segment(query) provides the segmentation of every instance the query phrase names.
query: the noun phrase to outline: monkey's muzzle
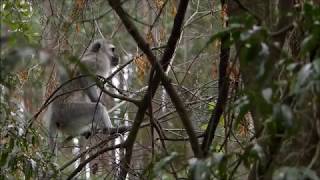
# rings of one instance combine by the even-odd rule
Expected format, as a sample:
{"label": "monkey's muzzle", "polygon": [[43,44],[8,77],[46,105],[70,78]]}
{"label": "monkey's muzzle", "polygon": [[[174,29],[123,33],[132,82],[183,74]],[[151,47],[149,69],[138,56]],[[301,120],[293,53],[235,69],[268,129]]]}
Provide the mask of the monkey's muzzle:
{"label": "monkey's muzzle", "polygon": [[119,63],[119,57],[117,56],[113,56],[111,62],[111,64],[113,67],[118,65]]}

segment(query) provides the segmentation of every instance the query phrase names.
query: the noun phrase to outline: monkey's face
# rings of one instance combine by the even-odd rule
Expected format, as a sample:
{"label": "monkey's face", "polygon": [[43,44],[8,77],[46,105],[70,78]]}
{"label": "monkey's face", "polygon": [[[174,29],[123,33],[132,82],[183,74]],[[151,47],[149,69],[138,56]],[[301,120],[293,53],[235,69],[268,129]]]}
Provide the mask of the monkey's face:
{"label": "monkey's face", "polygon": [[108,61],[110,61],[110,65],[113,67],[117,66],[119,62],[119,58],[117,54],[116,55],[116,50],[114,45],[110,43],[106,40],[104,40],[100,39],[93,43],[91,48],[91,52],[98,53],[100,53],[99,52],[107,55],[108,57]]}

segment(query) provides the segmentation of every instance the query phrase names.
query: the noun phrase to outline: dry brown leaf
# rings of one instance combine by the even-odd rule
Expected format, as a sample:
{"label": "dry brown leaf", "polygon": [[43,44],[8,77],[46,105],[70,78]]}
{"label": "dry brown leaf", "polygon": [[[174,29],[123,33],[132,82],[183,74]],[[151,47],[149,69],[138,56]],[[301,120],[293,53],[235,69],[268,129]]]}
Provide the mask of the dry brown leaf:
{"label": "dry brown leaf", "polygon": [[174,0],[171,0],[171,6],[172,6],[171,10],[171,14],[172,16],[176,16],[177,12],[177,11]]}
{"label": "dry brown leaf", "polygon": [[155,0],[155,4],[157,9],[159,10],[163,7],[164,3],[164,1],[162,0]]}
{"label": "dry brown leaf", "polygon": [[239,131],[239,135],[242,137],[247,137],[248,133],[248,128],[241,124],[240,123]]}
{"label": "dry brown leaf", "polygon": [[79,33],[80,31],[80,24],[78,23],[76,23],[76,32]]}
{"label": "dry brown leaf", "polygon": [[57,87],[58,87],[59,83],[57,79],[57,74],[55,73],[53,73],[50,78],[46,88],[45,97],[44,97],[45,99],[49,98],[49,97],[54,91]]}
{"label": "dry brown leaf", "polygon": [[71,12],[70,17],[71,21],[75,21],[77,19],[84,8],[85,6],[85,1],[87,0],[76,0],[75,3],[75,4]]}
{"label": "dry brown leaf", "polygon": [[[229,64],[226,70],[226,72],[229,78],[232,82],[238,81],[240,76],[239,67],[238,68],[237,64]],[[214,62],[212,65],[211,71],[211,75],[213,79],[218,79],[218,64]]]}
{"label": "dry brown leaf", "polygon": [[22,70],[24,71],[20,71],[18,74],[19,82],[20,80],[21,84],[24,84],[25,80],[26,82],[28,78],[28,70]]}
{"label": "dry brown leaf", "polygon": [[85,0],[76,0],[76,5],[78,9],[83,9],[85,4]]}
{"label": "dry brown leaf", "polygon": [[215,40],[213,44],[212,42],[213,46],[214,47],[212,48],[217,49],[220,47],[220,41],[219,40]]}
{"label": "dry brown leaf", "polygon": [[162,41],[166,39],[166,33],[165,28],[161,26],[159,31],[160,37],[160,41]]}
{"label": "dry brown leaf", "polygon": [[233,64],[229,64],[227,68],[227,74],[229,75],[229,79],[233,80],[231,81],[236,81],[239,77],[240,76],[239,67],[238,69],[237,65]]}
{"label": "dry brown leaf", "polygon": [[152,33],[149,29],[148,32],[146,36],[146,40],[149,45],[153,44],[155,42],[154,39],[154,38]]}
{"label": "dry brown leaf", "polygon": [[138,55],[134,58],[134,62],[136,66],[136,68],[138,79],[141,83],[144,79],[146,72],[149,70],[150,66],[149,62],[146,56],[144,55],[140,56],[142,55]]}
{"label": "dry brown leaf", "polygon": [[227,11],[227,4],[224,4],[222,8],[221,15],[222,21],[225,28],[226,26],[226,21],[228,16]]}
{"label": "dry brown leaf", "polygon": [[215,62],[212,64],[211,71],[211,76],[213,80],[219,79],[218,78],[218,68],[216,63]]}
{"label": "dry brown leaf", "polygon": [[223,19],[224,21],[227,16],[227,4],[224,4],[222,8],[221,13],[222,21]]}
{"label": "dry brown leaf", "polygon": [[246,114],[245,115],[243,119],[243,123],[240,123],[239,131],[239,135],[243,137],[247,137],[249,136],[250,128],[250,122],[252,122],[252,116],[250,112],[249,112]]}

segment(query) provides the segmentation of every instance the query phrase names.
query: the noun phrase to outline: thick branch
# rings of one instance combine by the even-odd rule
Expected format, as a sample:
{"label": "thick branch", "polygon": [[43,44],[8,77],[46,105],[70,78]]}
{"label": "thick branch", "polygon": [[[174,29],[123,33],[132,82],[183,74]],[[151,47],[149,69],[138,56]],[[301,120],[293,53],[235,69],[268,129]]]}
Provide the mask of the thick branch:
{"label": "thick branch", "polygon": [[[120,6],[118,1],[109,0],[110,5],[112,6],[119,16],[129,32],[136,41],[139,47],[147,56],[151,64],[155,67],[156,71],[155,77],[155,81],[159,81],[157,76],[159,76],[167,92],[176,108],[179,115],[185,127],[190,138],[190,142],[193,150],[196,157],[201,157],[202,155],[199,145],[198,140],[195,135],[191,121],[185,108],[183,103],[167,77],[166,76],[162,68],[148,45],[139,33],[137,29],[127,16],[124,10]],[[175,49],[175,47],[180,36],[182,30],[181,29],[185,13],[188,5],[188,1],[182,1],[179,6],[179,10],[175,18],[172,32],[167,44],[167,48],[165,50],[163,57],[161,61],[162,65],[166,68],[171,59]]]}
{"label": "thick branch", "polygon": [[208,126],[205,132],[203,141],[202,145],[202,149],[205,155],[207,155],[211,144],[214,138],[215,134],[215,132],[219,123],[221,117],[224,111],[225,106],[227,101],[228,96],[229,80],[228,82],[227,71],[228,63],[230,51],[230,47],[224,47],[226,46],[226,42],[229,38],[229,34],[228,34],[221,39],[220,59],[219,68],[219,81],[218,83],[219,87],[218,88],[219,94],[216,106],[213,112],[209,121]]}
{"label": "thick branch", "polygon": [[[113,0],[109,0],[109,3],[116,12],[121,19],[128,31],[135,40],[140,48],[146,55],[148,59],[153,66],[156,70],[156,74],[154,76],[150,76],[150,81],[148,93],[144,98],[137,113],[137,115],[131,131],[126,142],[128,143],[127,150],[125,157],[122,162],[123,166],[119,179],[125,179],[127,173],[127,169],[131,160],[132,148],[135,141],[138,130],[148,106],[148,103],[153,96],[161,80],[163,83],[165,88],[173,102],[190,138],[190,142],[193,150],[196,157],[201,157],[202,155],[201,150],[198,143],[198,140],[193,129],[191,121],[187,115],[187,111],[184,107],[182,102],[172,86],[170,82],[167,78],[162,68],[158,62],[155,56],[152,52],[149,46],[142,37],[139,33],[137,29],[132,23],[126,15],[125,11],[121,7],[119,1]],[[184,17],[188,4],[188,0],[180,2],[177,14],[174,21],[174,25],[172,29],[172,32],[168,41],[166,49],[160,64],[164,65],[164,69],[166,69],[174,52],[175,47],[179,38],[181,34],[181,30],[182,24]]]}

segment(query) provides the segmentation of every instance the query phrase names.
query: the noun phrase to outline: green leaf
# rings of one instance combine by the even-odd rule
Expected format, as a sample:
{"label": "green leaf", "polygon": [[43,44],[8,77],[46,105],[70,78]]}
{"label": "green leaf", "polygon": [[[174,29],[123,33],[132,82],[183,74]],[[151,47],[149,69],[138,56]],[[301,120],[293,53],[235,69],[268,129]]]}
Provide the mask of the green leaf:
{"label": "green leaf", "polygon": [[272,99],[272,89],[270,88],[265,88],[267,89],[263,89],[262,92],[262,96],[266,101],[267,103],[271,103]]}
{"label": "green leaf", "polygon": [[248,96],[244,96],[242,97],[235,102],[236,106],[235,107],[235,111],[239,113],[238,114],[235,122],[234,128],[237,129],[238,126],[241,121],[245,115],[245,114],[249,112],[250,104],[250,102]]}
{"label": "green leaf", "polygon": [[8,150],[11,151],[13,150],[15,142],[15,139],[14,138],[10,138],[9,143]]}
{"label": "green leaf", "polygon": [[265,158],[265,154],[263,150],[263,149],[259,144],[255,143],[253,147],[251,148],[250,153],[252,155],[260,159],[260,160],[264,160]]}
{"label": "green leaf", "polygon": [[156,174],[158,176],[160,176],[163,169],[170,163],[175,159],[178,157],[178,153],[176,152],[172,152],[170,155],[162,159],[154,165],[153,171],[155,175]]}
{"label": "green leaf", "polygon": [[2,174],[0,174],[0,180],[4,180],[9,178],[6,178],[6,176]]}
{"label": "green leaf", "polygon": [[263,75],[264,75],[266,71],[265,69],[265,65],[266,61],[269,56],[270,52],[269,48],[266,43],[261,42],[263,43],[260,44],[261,48],[256,58],[260,61],[258,61],[259,67],[257,75],[257,78],[263,77]]}
{"label": "green leaf", "polygon": [[205,180],[209,179],[210,176],[210,172],[209,168],[204,160],[200,159],[199,159],[194,158],[189,161],[190,167],[190,179],[201,180]]}
{"label": "green leaf", "polygon": [[251,42],[246,42],[242,48],[240,50],[240,66],[245,66],[246,68],[249,64],[250,63],[255,62],[256,58],[257,60],[258,55],[261,50],[261,46],[258,44]]}
{"label": "green leaf", "polygon": [[[217,33],[216,33],[209,38],[209,40],[208,40],[203,48],[204,50],[207,47],[216,40],[222,39],[223,38],[229,35],[238,34],[236,33],[242,26],[238,24],[233,26],[228,26],[230,27],[226,29]],[[226,44],[226,46],[230,46],[234,41],[236,39],[231,38],[226,40],[229,41]]]}
{"label": "green leaf", "polygon": [[32,179],[31,178],[33,174],[33,170],[31,162],[29,160],[25,159],[23,165],[24,163],[23,170],[25,177],[26,180]]}
{"label": "green leaf", "polygon": [[307,180],[319,180],[319,178],[314,171],[311,170],[307,168],[288,167],[287,167],[282,167],[274,172],[272,180],[302,180],[306,179]]}
{"label": "green leaf", "polygon": [[273,118],[274,118],[276,122],[278,127],[283,128],[291,128],[293,125],[293,113],[291,109],[288,105],[282,104],[275,104],[273,108]]}
{"label": "green leaf", "polygon": [[247,41],[253,38],[255,38],[259,36],[260,36],[261,33],[263,29],[261,28],[263,27],[257,26],[254,25],[251,29],[248,30],[243,32],[242,34],[241,32],[240,39],[242,41]]}
{"label": "green leaf", "polygon": [[206,130],[208,125],[208,123],[205,123],[201,125],[200,128],[202,130]]}
{"label": "green leaf", "polygon": [[0,161],[0,167],[3,167],[6,163],[8,158],[9,152],[5,151],[2,151]]}
{"label": "green leaf", "polygon": [[319,78],[320,72],[320,58],[316,58],[318,59],[314,59],[313,64],[312,62],[315,71],[318,75],[318,79]]}
{"label": "green leaf", "polygon": [[18,161],[18,158],[16,154],[15,153],[11,153],[9,156],[8,161],[8,167],[12,169],[15,169],[17,165]]}
{"label": "green leaf", "polygon": [[215,109],[216,105],[216,103],[214,102],[209,102],[208,105],[208,110],[211,111]]}
{"label": "green leaf", "polygon": [[304,65],[300,71],[299,71],[296,84],[295,83],[294,92],[296,93],[300,93],[300,91],[310,82],[308,81],[313,72],[312,70],[312,66],[309,62],[308,64]]}
{"label": "green leaf", "polygon": [[318,47],[319,45],[319,40],[318,36],[317,36],[313,34],[312,34],[308,36],[302,41],[302,48],[301,52],[304,54],[305,54]]}

